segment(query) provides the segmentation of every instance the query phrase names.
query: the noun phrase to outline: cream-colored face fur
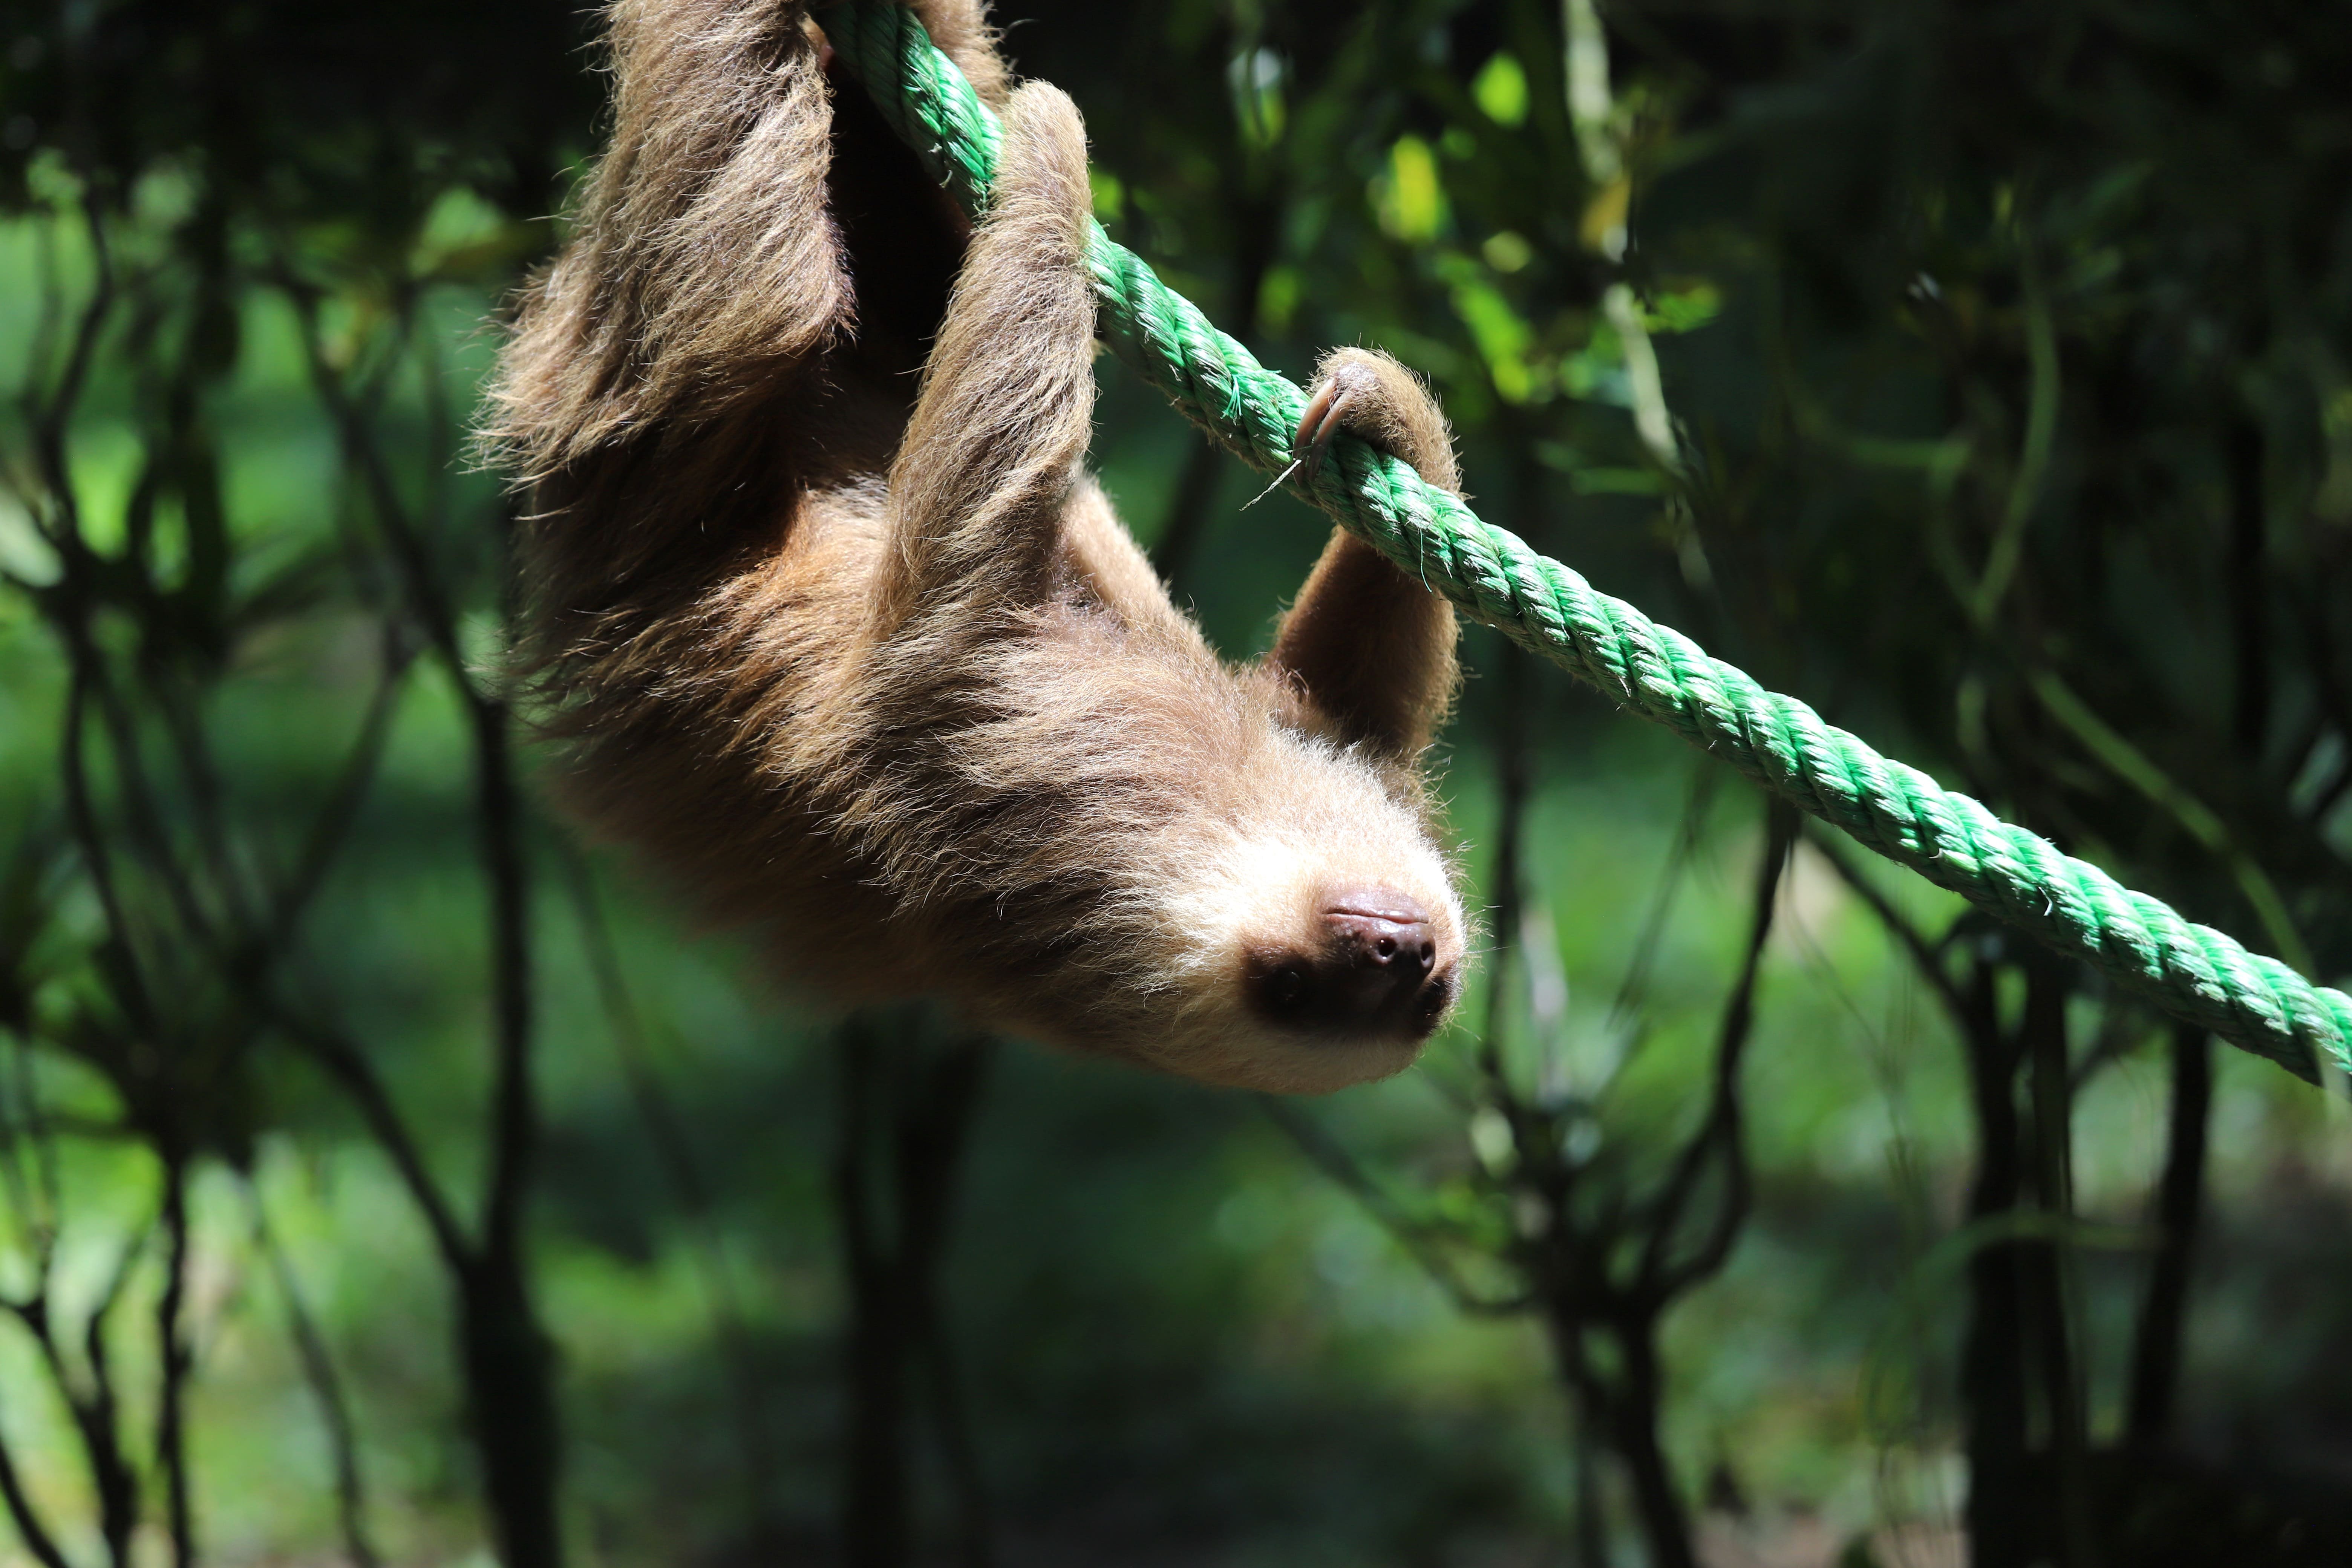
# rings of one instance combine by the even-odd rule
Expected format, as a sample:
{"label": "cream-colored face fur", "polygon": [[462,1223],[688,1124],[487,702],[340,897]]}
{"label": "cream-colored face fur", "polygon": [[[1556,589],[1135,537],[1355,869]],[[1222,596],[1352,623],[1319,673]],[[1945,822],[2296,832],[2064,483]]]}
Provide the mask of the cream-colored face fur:
{"label": "cream-colored face fur", "polygon": [[[1162,1068],[1208,1081],[1265,1090],[1318,1093],[1391,1075],[1411,1064],[1460,989],[1466,923],[1446,865],[1416,815],[1389,798],[1379,773],[1319,739],[1277,735],[1254,760],[1261,775],[1242,794],[1257,807],[1240,819],[1185,823],[1153,861],[1172,873],[1145,894],[1150,921],[1161,940],[1136,956],[1170,977],[1165,1030],[1136,1034],[1133,1054]],[[1332,909],[1381,892],[1425,915],[1432,957],[1409,1005],[1373,1019],[1286,1015],[1267,1005],[1267,973],[1286,962],[1310,962]]]}
{"label": "cream-colored face fur", "polygon": [[[1090,200],[1083,131],[1067,99],[1038,84],[1012,92],[977,0],[915,0],[912,8],[1005,122],[999,177],[986,220],[969,229],[831,58],[803,0],[626,0],[608,12],[615,96],[612,145],[587,186],[566,249],[522,297],[495,384],[489,447],[530,490],[521,545],[528,607],[517,658],[544,726],[570,742],[563,795],[590,828],[648,858],[711,919],[760,930],[783,976],[837,1003],[929,994],[976,1022],[1223,1084],[1318,1091],[1398,1071],[1443,1017],[1462,981],[1465,928],[1417,771],[1455,684],[1453,612],[1363,543],[1335,536],[1256,666],[1220,664],[1083,470],[1092,416],[1095,304],[1085,260]],[[1302,450],[1346,427],[1455,487],[1445,424],[1420,385],[1382,355],[1342,350],[1321,367]]]}

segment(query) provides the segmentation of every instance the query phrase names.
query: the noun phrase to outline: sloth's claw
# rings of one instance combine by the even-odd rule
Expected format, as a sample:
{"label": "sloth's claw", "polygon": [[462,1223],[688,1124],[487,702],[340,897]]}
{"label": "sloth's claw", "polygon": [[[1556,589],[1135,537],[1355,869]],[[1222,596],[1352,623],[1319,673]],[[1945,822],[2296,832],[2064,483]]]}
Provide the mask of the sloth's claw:
{"label": "sloth's claw", "polygon": [[1318,471],[1334,433],[1342,427],[1353,401],[1353,390],[1337,376],[1324,380],[1315,390],[1304,412],[1293,443],[1293,453],[1303,465],[1305,481],[1311,483]]}

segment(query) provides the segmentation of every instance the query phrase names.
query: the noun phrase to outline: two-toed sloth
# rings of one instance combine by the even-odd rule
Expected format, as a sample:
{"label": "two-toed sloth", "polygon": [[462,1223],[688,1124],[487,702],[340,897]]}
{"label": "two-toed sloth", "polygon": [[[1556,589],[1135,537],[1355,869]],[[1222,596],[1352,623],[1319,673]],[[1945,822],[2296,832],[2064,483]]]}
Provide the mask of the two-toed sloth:
{"label": "two-toed sloth", "polygon": [[[1066,98],[1043,84],[1010,91],[977,0],[930,0],[913,8],[1005,122],[1001,168],[985,220],[968,226],[849,83],[833,84],[822,36],[795,0],[620,0],[609,14],[617,95],[611,145],[587,187],[570,245],[524,295],[496,384],[491,441],[530,488],[522,552],[529,607],[519,654],[570,752],[563,793],[593,830],[637,847],[716,919],[753,928],[782,974],[838,1000],[930,994],[977,1022],[1223,1084],[1319,1091],[1400,1070],[1446,1014],[1462,983],[1465,925],[1417,765],[1456,681],[1452,610],[1363,544],[1335,536],[1259,663],[1223,666],[1168,595],[1082,465],[1090,429],[1095,304],[1083,263],[1090,197],[1082,125]],[[1457,483],[1444,421],[1412,378],[1381,356],[1347,350],[1326,362],[1305,446],[1342,425],[1401,455],[1438,485]]]}

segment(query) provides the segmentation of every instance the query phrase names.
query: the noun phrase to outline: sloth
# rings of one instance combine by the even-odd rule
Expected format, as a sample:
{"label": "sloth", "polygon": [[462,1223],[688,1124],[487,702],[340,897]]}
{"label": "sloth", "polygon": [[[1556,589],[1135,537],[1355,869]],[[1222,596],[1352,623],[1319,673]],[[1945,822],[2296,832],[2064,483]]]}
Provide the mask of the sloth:
{"label": "sloth", "polygon": [[[1070,100],[1043,83],[1012,89],[977,0],[929,0],[912,8],[1005,123],[1000,174],[986,217],[965,221],[832,63],[819,24],[791,0],[620,0],[608,15],[616,96],[610,147],[588,182],[565,249],[521,294],[494,380],[485,441],[528,494],[517,539],[523,601],[514,657],[540,723],[559,740],[558,794],[592,835],[629,847],[713,923],[746,928],[780,979],[845,1005],[894,995],[940,997],[972,1023],[1218,1084],[1313,1093],[1395,1073],[1444,1019],[1463,983],[1466,925],[1421,764],[1457,680],[1452,609],[1360,541],[1336,533],[1257,662],[1223,664],[1179,609],[1083,466],[1092,418],[1095,306],[1084,263],[1090,204],[1084,132]],[[1351,348],[1324,361],[1299,441],[1307,461],[1340,428],[1378,443],[1449,489],[1459,483],[1444,418],[1416,380],[1384,355]]]}

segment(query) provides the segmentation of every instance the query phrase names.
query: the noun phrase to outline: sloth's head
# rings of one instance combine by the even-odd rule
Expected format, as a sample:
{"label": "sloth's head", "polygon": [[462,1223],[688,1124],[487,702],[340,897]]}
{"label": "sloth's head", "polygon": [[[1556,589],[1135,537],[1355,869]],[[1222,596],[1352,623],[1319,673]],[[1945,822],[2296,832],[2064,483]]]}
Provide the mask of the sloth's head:
{"label": "sloth's head", "polygon": [[1463,984],[1466,923],[1444,859],[1418,810],[1390,795],[1379,772],[1327,746],[1284,736],[1259,763],[1268,787],[1246,792],[1244,811],[1186,824],[1170,836],[1167,878],[1148,898],[1155,921],[1133,952],[1166,1003],[1160,1027],[1137,1030],[1128,1048],[1159,1067],[1211,1082],[1286,1092],[1323,1092],[1402,1071],[1447,1016]]}
{"label": "sloth's head", "polygon": [[[1071,738],[1054,807],[1009,828],[1087,890],[1068,903],[1064,935],[1006,1021],[1045,1038],[1120,1056],[1203,1082],[1284,1092],[1325,1092],[1402,1071],[1447,1016],[1464,983],[1467,923],[1413,772],[1392,760],[1281,721],[1278,704],[1253,700],[1248,680],[1194,684],[1177,700],[1184,723],[1150,710],[1171,694],[1150,679],[1125,688],[1119,702],[1084,716],[1061,713],[1050,731]],[[1034,760],[1039,731],[1031,730],[1022,752]]]}

